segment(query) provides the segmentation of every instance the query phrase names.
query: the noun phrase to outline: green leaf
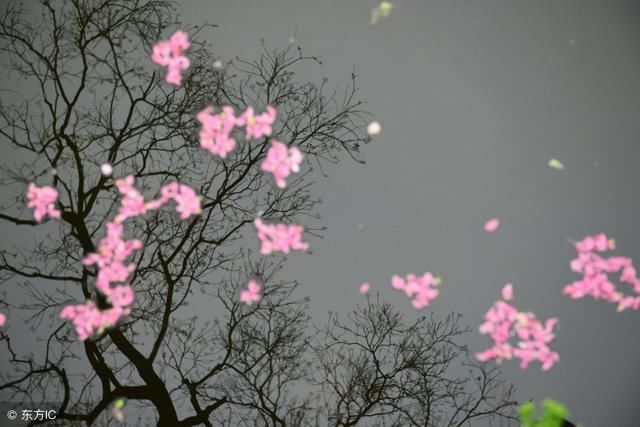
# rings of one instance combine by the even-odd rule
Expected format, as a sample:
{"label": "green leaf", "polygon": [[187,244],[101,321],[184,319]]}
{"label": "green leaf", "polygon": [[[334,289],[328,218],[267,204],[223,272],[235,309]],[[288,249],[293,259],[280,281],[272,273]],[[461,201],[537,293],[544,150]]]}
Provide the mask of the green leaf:
{"label": "green leaf", "polygon": [[532,427],[534,422],[535,406],[533,402],[527,402],[529,403],[522,404],[519,408],[520,420],[522,424],[522,427]]}

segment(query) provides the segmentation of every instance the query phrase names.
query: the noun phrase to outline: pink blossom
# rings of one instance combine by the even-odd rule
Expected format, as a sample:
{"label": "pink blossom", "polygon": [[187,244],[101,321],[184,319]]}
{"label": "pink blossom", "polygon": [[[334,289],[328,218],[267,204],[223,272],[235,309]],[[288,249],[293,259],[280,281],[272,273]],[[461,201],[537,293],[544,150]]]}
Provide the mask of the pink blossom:
{"label": "pink blossom", "polygon": [[[613,303],[618,304],[618,311],[629,309],[638,310],[640,306],[640,280],[631,259],[627,257],[616,256],[608,258],[604,258],[596,253],[615,249],[615,242],[602,233],[592,236],[587,236],[581,241],[576,243],[577,257],[571,261],[570,266],[573,271],[582,275],[581,279],[565,286],[563,293],[573,299],[579,299],[587,296]],[[618,282],[630,285],[635,295],[626,295],[617,289],[609,275],[620,272]]]}
{"label": "pink blossom", "polygon": [[624,296],[619,298],[617,312],[624,311],[625,309],[629,309],[638,310],[640,307],[640,296],[634,297],[628,296],[624,297]]}
{"label": "pink blossom", "polygon": [[0,313],[0,327],[3,327],[5,325],[6,321],[6,315],[5,315],[2,313]]}
{"label": "pink blossom", "polygon": [[98,309],[93,301],[88,301],[84,304],[67,306],[61,311],[60,316],[63,319],[67,319],[72,322],[81,341],[85,340],[96,334],[100,334],[109,328],[117,324],[120,318],[129,314],[130,309],[116,306],[103,310]]}
{"label": "pink blossom", "polygon": [[273,139],[272,145],[268,151],[267,156],[262,163],[261,168],[263,171],[272,173],[279,188],[284,188],[286,185],[286,178],[293,172],[299,172],[303,157],[300,151],[297,147],[293,147],[289,148],[284,144]]}
{"label": "pink blossom", "polygon": [[261,298],[260,292],[262,288],[262,285],[253,279],[248,282],[248,289],[241,291],[240,296],[240,301],[249,305],[253,303],[259,302]]}
{"label": "pink blossom", "polygon": [[134,302],[135,294],[132,288],[128,286],[119,285],[112,289],[109,294],[109,301],[113,306],[118,307],[128,307]]}
{"label": "pink blossom", "polygon": [[140,192],[133,187],[134,181],[134,177],[130,175],[126,177],[115,181],[116,186],[123,197],[116,219],[117,222],[122,222],[128,218],[145,214],[147,210],[144,198]]}
{"label": "pink blossom", "polygon": [[359,288],[359,292],[362,294],[367,294],[370,288],[370,284],[366,282],[364,283],[362,283]]}
{"label": "pink blossom", "polygon": [[[543,325],[532,312],[520,312],[513,306],[499,299],[487,312],[484,317],[484,321],[479,328],[480,334],[489,334],[494,343],[492,347],[482,352],[476,354],[476,358],[483,362],[494,359],[498,362],[505,360],[510,360],[514,357],[520,359],[520,369],[526,369],[531,362],[537,360],[541,362],[543,370],[549,370],[559,359],[558,354],[550,349],[549,344],[556,338],[553,329],[559,320],[554,318],[548,319]],[[502,296],[505,301],[513,298],[513,286],[509,283],[502,288]],[[510,341],[513,336],[517,339],[515,347]]]}
{"label": "pink blossom", "polygon": [[395,275],[391,278],[391,284],[394,289],[404,291],[406,296],[413,299],[412,304],[416,309],[420,309],[429,305],[439,294],[439,290],[435,287],[439,284],[439,280],[430,273],[426,272],[421,276],[417,276],[412,273],[407,274],[405,278]]}
{"label": "pink blossom", "polygon": [[484,226],[484,231],[488,233],[492,233],[496,231],[499,227],[500,225],[500,221],[498,218],[494,218],[487,221]]}
{"label": "pink blossom", "polygon": [[116,185],[123,197],[119,211],[115,219],[116,223],[121,223],[128,218],[145,214],[149,210],[156,210],[173,198],[177,205],[176,210],[180,215],[180,219],[186,219],[192,215],[199,214],[201,211],[200,199],[193,189],[183,184],[174,183],[166,184],[161,190],[161,198],[145,202],[144,196],[137,190],[133,186],[135,178],[131,175],[116,181]]}
{"label": "pink blossom", "polygon": [[235,140],[230,136],[237,122],[233,108],[229,106],[225,106],[220,113],[213,115],[214,110],[213,107],[205,107],[197,116],[197,120],[201,123],[202,127],[200,134],[200,143],[202,148],[224,159],[228,156],[226,155],[235,148],[236,144]]}
{"label": "pink blossom", "polygon": [[192,188],[181,184],[179,187],[178,191],[174,197],[174,199],[177,204],[176,211],[180,214],[180,218],[184,220],[193,215],[201,214],[201,207],[200,198]]}
{"label": "pink blossom", "polygon": [[264,136],[270,136],[272,132],[272,126],[276,118],[276,109],[271,106],[267,106],[265,111],[261,115],[255,116],[253,107],[249,106],[245,111],[237,120],[236,124],[240,126],[246,126],[246,139],[258,139]]}
{"label": "pink blossom", "polygon": [[304,231],[303,226],[295,225],[274,224],[270,225],[264,224],[261,219],[256,219],[254,222],[258,232],[258,236],[261,243],[261,254],[266,255],[276,252],[288,253],[292,250],[301,250],[306,251],[309,245],[301,240]]}
{"label": "pink blossom", "polygon": [[154,45],[151,58],[153,62],[168,68],[166,77],[166,81],[177,86],[181,85],[182,77],[182,71],[187,69],[190,64],[189,58],[181,54],[190,46],[187,34],[181,31],[176,31],[168,41],[161,41]]}
{"label": "pink blossom", "polygon": [[58,193],[55,188],[48,186],[39,187],[33,183],[29,183],[27,195],[28,202],[27,206],[30,208],[34,208],[34,217],[37,222],[41,222],[45,216],[49,216],[53,218],[60,218],[61,212],[54,207],[58,197]]}

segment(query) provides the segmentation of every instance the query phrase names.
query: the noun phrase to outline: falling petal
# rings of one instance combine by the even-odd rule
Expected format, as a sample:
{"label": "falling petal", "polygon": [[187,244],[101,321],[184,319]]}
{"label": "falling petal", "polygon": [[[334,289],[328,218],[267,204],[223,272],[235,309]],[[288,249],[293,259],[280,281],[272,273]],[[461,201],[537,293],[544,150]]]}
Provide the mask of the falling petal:
{"label": "falling petal", "polygon": [[502,296],[503,300],[508,301],[512,300],[513,296],[513,285],[510,283],[508,283],[503,287],[502,292]]}
{"label": "falling petal", "polygon": [[102,175],[107,176],[107,177],[112,175],[113,169],[110,163],[105,163],[101,165],[101,169]]}
{"label": "falling petal", "polygon": [[374,135],[378,135],[381,131],[381,126],[378,121],[374,121],[369,124],[367,128],[367,133],[372,136]]}
{"label": "falling petal", "polygon": [[548,165],[551,169],[552,168],[559,170],[564,170],[565,167],[563,163],[562,163],[557,159],[553,158],[549,160]]}
{"label": "falling petal", "polygon": [[500,221],[498,218],[494,218],[489,220],[485,223],[484,228],[485,232],[490,233],[492,233],[496,231],[500,225]]}
{"label": "falling petal", "polygon": [[123,423],[124,421],[124,413],[122,412],[122,408],[123,408],[125,403],[124,399],[117,399],[114,403],[114,404],[111,411],[113,416],[119,423]]}
{"label": "falling petal", "polygon": [[124,421],[124,413],[120,410],[114,407],[112,410],[112,414],[115,419],[120,423],[123,423]]}
{"label": "falling petal", "polygon": [[365,283],[367,282],[363,283],[362,283],[359,288],[359,292],[362,294],[367,294],[370,288],[370,287],[369,283]]}
{"label": "falling petal", "polygon": [[373,25],[377,23],[381,19],[388,16],[391,12],[395,5],[388,1],[383,1],[371,10],[371,19],[370,23]]}

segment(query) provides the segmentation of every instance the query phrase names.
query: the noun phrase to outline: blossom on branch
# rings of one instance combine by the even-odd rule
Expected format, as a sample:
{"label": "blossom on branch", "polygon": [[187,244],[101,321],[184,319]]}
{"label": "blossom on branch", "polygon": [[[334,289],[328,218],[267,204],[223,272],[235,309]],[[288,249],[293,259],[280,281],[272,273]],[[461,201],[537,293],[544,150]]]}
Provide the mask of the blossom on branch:
{"label": "blossom on branch", "polygon": [[135,263],[125,263],[135,250],[143,249],[143,243],[138,240],[123,240],[124,227],[123,223],[126,219],[144,214],[149,210],[158,209],[172,199],[177,203],[176,210],[183,220],[201,212],[200,199],[191,187],[174,182],[161,187],[161,197],[146,203],[143,195],[134,186],[134,177],[130,175],[116,181],[116,186],[123,197],[114,221],[107,223],[107,236],[99,241],[97,252],[88,254],[81,262],[86,266],[95,265],[98,269],[96,284],[97,291],[106,298],[111,307],[103,310],[99,309],[93,301],[89,301],[84,304],[66,306],[60,314],[61,318],[71,320],[81,340],[85,340],[117,324],[120,319],[129,314],[135,298],[134,290],[126,283],[136,267]]}
{"label": "blossom on branch", "polygon": [[122,318],[130,313],[130,307],[114,306],[104,310],[100,310],[93,301],[88,301],[84,304],[66,306],[60,313],[60,318],[70,320],[73,324],[80,340],[83,342],[95,334],[100,334],[110,327],[114,326]]}
{"label": "blossom on branch", "polygon": [[202,148],[213,154],[225,159],[228,153],[234,149],[236,145],[235,140],[230,136],[237,122],[233,108],[229,106],[225,106],[220,113],[213,115],[214,109],[210,105],[197,114],[197,119],[202,127],[200,133],[200,144]]}
{"label": "blossom on branch", "polygon": [[169,40],[159,42],[153,47],[153,51],[151,58],[154,63],[167,67],[166,82],[180,87],[182,80],[182,71],[188,69],[190,65],[189,58],[182,54],[190,45],[187,34],[180,30],[173,34]]}
{"label": "blossom on branch", "polygon": [[266,111],[259,115],[255,115],[253,107],[249,106],[241,116],[237,119],[236,124],[240,126],[246,126],[246,139],[258,139],[264,136],[270,136],[272,132],[272,126],[275,121],[277,112],[275,108],[270,105],[266,107]]}
{"label": "blossom on branch", "polygon": [[247,290],[241,291],[240,296],[240,301],[248,305],[259,302],[261,298],[260,292],[262,289],[262,285],[253,279],[248,282],[248,286]]}
{"label": "blossom on branch", "polygon": [[61,212],[54,207],[58,197],[58,193],[55,188],[48,186],[38,187],[35,183],[30,183],[28,187],[27,196],[28,202],[27,206],[34,209],[34,217],[37,222],[41,222],[45,216],[49,216],[53,218],[60,218]]}
{"label": "blossom on branch", "polygon": [[263,171],[272,173],[279,188],[286,188],[286,178],[293,172],[299,172],[301,163],[303,158],[302,154],[297,147],[293,147],[289,148],[283,143],[273,140],[270,148],[265,159],[262,163],[261,168]]}
{"label": "blossom on branch", "polygon": [[292,250],[300,250],[307,251],[309,244],[301,241],[304,230],[303,226],[295,225],[275,224],[268,225],[263,223],[262,219],[256,219],[254,222],[258,232],[258,236],[261,242],[261,254],[268,255],[274,252],[279,252],[288,253]]}

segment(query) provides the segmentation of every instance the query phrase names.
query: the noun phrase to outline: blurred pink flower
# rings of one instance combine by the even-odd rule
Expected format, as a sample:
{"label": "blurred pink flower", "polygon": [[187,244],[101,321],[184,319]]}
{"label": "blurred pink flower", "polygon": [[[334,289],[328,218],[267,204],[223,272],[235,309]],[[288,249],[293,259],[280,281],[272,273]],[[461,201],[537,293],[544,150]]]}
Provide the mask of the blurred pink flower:
{"label": "blurred pink flower", "polygon": [[61,212],[54,207],[58,197],[58,193],[55,188],[48,186],[39,187],[33,183],[30,183],[28,187],[27,196],[28,202],[27,206],[30,208],[34,208],[34,217],[37,222],[41,222],[45,216],[49,216],[53,218],[60,218]]}
{"label": "blurred pink flower", "polygon": [[0,327],[3,327],[5,325],[6,321],[6,315],[5,315],[2,313],[0,313]]}
{"label": "blurred pink flower", "polygon": [[[550,349],[549,344],[556,338],[553,329],[559,320],[554,318],[548,319],[543,325],[532,312],[521,312],[511,305],[499,299],[487,312],[484,317],[484,321],[479,328],[480,334],[489,334],[494,343],[492,347],[482,352],[476,354],[476,358],[483,362],[494,359],[499,363],[503,360],[510,360],[514,357],[520,359],[520,369],[526,369],[531,362],[537,360],[541,362],[543,370],[549,370],[559,359],[558,354]],[[513,298],[513,289],[512,284],[508,284],[503,287],[502,296],[505,301]],[[508,341],[515,336],[518,340],[515,347]]]}
{"label": "blurred pink flower", "polygon": [[261,298],[260,292],[262,288],[262,285],[253,279],[248,282],[248,289],[241,291],[240,296],[240,301],[249,305],[253,303],[259,302]]}
{"label": "blurred pink flower", "polygon": [[200,198],[193,189],[186,185],[180,184],[177,192],[174,197],[173,197],[177,205],[176,210],[180,215],[180,219],[186,219],[193,215],[201,214],[201,207]]}
{"label": "blurred pink flower", "polygon": [[201,211],[200,199],[193,189],[188,186],[175,182],[167,184],[161,188],[161,198],[146,202],[142,194],[133,187],[134,181],[134,177],[130,175],[115,182],[118,189],[123,197],[115,222],[120,223],[129,218],[145,214],[149,210],[156,210],[172,199],[177,203],[176,210],[180,215],[180,219],[186,219],[192,215],[199,214]]}
{"label": "blurred pink flower", "polygon": [[187,69],[190,65],[189,59],[182,54],[190,45],[187,34],[181,31],[176,31],[168,41],[161,41],[154,45],[151,57],[152,61],[168,68],[166,79],[168,83],[178,86],[182,83],[182,71]]}
{"label": "blurred pink flower", "polygon": [[267,156],[262,163],[261,168],[263,171],[272,173],[279,188],[285,188],[286,184],[286,178],[293,172],[299,172],[303,157],[300,151],[297,147],[293,147],[289,148],[284,144],[273,139],[272,145],[268,151]]}
{"label": "blurred pink flower", "polygon": [[[581,241],[576,243],[577,257],[570,262],[571,271],[582,274],[582,278],[564,287],[563,293],[573,299],[578,299],[587,296],[618,304],[618,311],[629,309],[640,310],[640,280],[630,258],[618,256],[607,258],[602,257],[596,253],[615,249],[615,242],[602,233],[592,236],[587,236]],[[636,295],[626,295],[618,290],[615,284],[611,280],[608,274],[620,272],[619,282],[629,284]]]}
{"label": "blurred pink flower", "polygon": [[277,224],[267,225],[260,219],[256,219],[254,222],[258,232],[258,236],[261,243],[261,254],[268,255],[274,252],[279,252],[288,253],[292,250],[308,250],[308,244],[301,241],[302,235],[304,231],[303,227],[298,225],[291,225]]}
{"label": "blurred pink flower", "polygon": [[230,136],[237,122],[233,108],[229,106],[223,107],[222,112],[214,115],[214,108],[209,106],[203,109],[196,117],[202,126],[200,133],[200,143],[202,148],[213,154],[225,159],[228,153],[234,149],[236,145],[235,140]]}
{"label": "blurred pink flower", "polygon": [[109,328],[116,325],[120,318],[129,314],[130,309],[116,306],[103,310],[98,309],[93,301],[88,301],[84,304],[67,306],[61,311],[60,318],[70,320],[73,324],[80,340],[84,341],[96,334],[100,334]]}
{"label": "blurred pink flower", "polygon": [[404,291],[407,297],[412,299],[412,305],[417,309],[421,309],[429,305],[439,294],[439,290],[435,287],[439,284],[439,280],[434,277],[431,273],[427,272],[421,276],[417,276],[412,273],[407,274],[405,279],[396,275],[392,276],[391,285],[394,289]]}
{"label": "blurred pink flower", "polygon": [[359,292],[362,294],[367,294],[370,288],[370,284],[365,282],[366,283],[362,283],[359,288]]}
{"label": "blurred pink flower", "polygon": [[115,181],[115,185],[123,197],[121,203],[118,213],[115,219],[116,222],[120,223],[129,218],[145,214],[147,210],[144,198],[140,192],[133,187],[134,181],[134,177],[130,175],[126,177]]}
{"label": "blurred pink flower", "polygon": [[249,106],[241,116],[237,119],[236,124],[240,126],[246,126],[246,139],[258,139],[264,136],[270,136],[272,132],[272,126],[276,118],[276,109],[270,105],[266,107],[266,111],[256,117],[253,107]]}

